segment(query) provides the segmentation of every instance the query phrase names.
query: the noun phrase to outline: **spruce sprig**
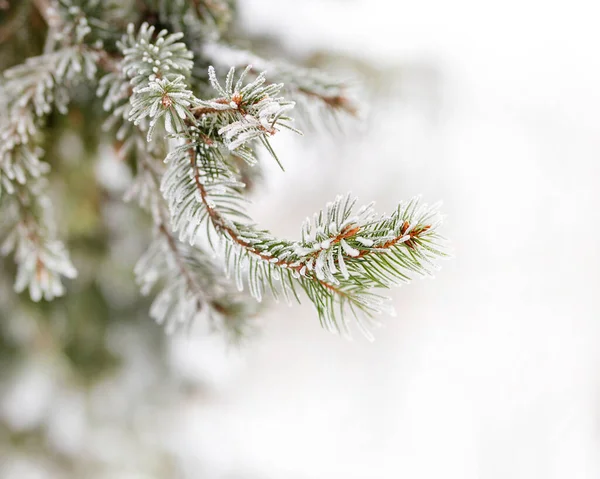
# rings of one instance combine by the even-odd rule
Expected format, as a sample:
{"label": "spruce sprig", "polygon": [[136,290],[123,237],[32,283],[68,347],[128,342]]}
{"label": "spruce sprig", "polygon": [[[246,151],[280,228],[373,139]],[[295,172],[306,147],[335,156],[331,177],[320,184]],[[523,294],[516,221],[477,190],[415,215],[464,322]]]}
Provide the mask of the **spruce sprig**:
{"label": "spruce sprig", "polygon": [[[58,240],[43,188],[48,167],[40,147],[46,119],[54,110],[65,114],[77,85],[94,83],[107,115],[105,130],[118,145],[121,157],[136,157],[136,174],[128,195],[151,213],[155,229],[149,248],[136,267],[136,276],[144,293],[158,291],[150,315],[173,331],[203,316],[234,334],[241,332],[255,308],[229,286],[226,276],[260,302],[267,293],[290,302],[301,299],[302,292],[315,306],[323,327],[347,334],[352,315],[366,334],[375,316],[390,309],[382,290],[409,281],[414,277],[431,275],[444,255],[437,205],[430,207],[416,199],[400,203],[391,215],[376,214],[372,204],[358,207],[352,194],[337,197],[303,224],[299,240],[282,239],[256,225],[246,210],[248,168],[259,168],[259,151],[266,151],[283,168],[269,140],[284,129],[299,134],[291,115],[298,101],[303,109],[355,117],[357,112],[345,84],[313,70],[265,60],[227,45],[220,36],[232,13],[218,2],[170,2],[158,0],[156,9],[131,14],[125,35],[116,40],[118,2],[82,2],[78,0],[40,0],[35,3],[50,27],[44,53],[4,72],[0,80],[0,103],[7,113],[0,120],[0,200],[8,219],[0,232],[6,239],[3,254],[14,251],[18,267],[17,290],[29,289],[32,299],[51,298],[64,292],[60,278],[76,275],[65,247]],[[172,34],[143,20],[150,19],[180,31]],[[225,274],[218,275],[219,263],[210,254],[219,255]],[[218,68],[199,71],[206,63],[214,63]],[[184,41],[194,43],[193,53]],[[269,78],[262,69],[273,70]]]}
{"label": "spruce sprig", "polygon": [[[134,66],[134,58],[140,58],[140,50],[151,50],[161,55],[161,44],[168,51],[174,44],[180,53],[182,47],[174,41],[180,37],[161,32],[156,43],[149,44],[146,37],[139,47],[124,49],[124,62],[129,65],[132,84],[148,84],[143,88],[135,87],[131,102],[134,108],[133,121],[148,116],[152,128],[163,116],[165,128],[175,143],[165,161],[168,166],[161,183],[161,190],[168,203],[173,228],[181,240],[193,245],[205,237],[225,258],[229,274],[233,275],[240,290],[246,284],[252,296],[260,301],[267,290],[277,297],[298,298],[297,291],[303,290],[316,307],[320,321],[328,329],[348,333],[347,313],[352,313],[360,321],[387,310],[386,299],[375,290],[409,281],[412,275],[430,275],[435,266],[435,260],[443,255],[437,230],[436,209],[421,205],[415,200],[400,204],[394,214],[377,217],[370,204],[355,211],[356,200],[350,195],[338,198],[315,216],[313,224],[305,223],[301,241],[282,240],[256,226],[244,209],[243,185],[226,160],[226,151],[232,151],[252,164],[256,162],[256,150],[261,145],[279,162],[268,139],[283,128],[295,131],[287,114],[295,105],[279,96],[283,84],[268,84],[264,72],[248,83],[243,82],[252,67],[248,66],[236,81],[234,68],[230,69],[223,86],[218,80],[214,69],[210,66],[208,76],[217,97],[207,100],[196,98],[184,84],[184,76],[167,78],[168,74],[157,61],[151,70],[145,63],[143,69],[149,76],[144,80]],[[172,96],[169,87],[175,85],[186,95]]]}

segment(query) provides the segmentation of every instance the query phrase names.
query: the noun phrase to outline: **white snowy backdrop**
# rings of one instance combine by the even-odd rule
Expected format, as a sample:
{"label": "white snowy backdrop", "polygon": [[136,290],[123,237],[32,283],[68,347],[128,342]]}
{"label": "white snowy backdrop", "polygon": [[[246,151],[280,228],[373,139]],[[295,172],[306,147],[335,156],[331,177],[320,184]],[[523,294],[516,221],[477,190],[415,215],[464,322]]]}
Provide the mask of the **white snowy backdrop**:
{"label": "white snowy backdrop", "polygon": [[[353,190],[364,201],[375,199],[382,210],[390,209],[396,200],[421,193],[426,201],[444,200],[447,236],[452,238],[455,258],[445,263],[434,281],[419,281],[394,293],[398,316],[385,320],[372,345],[358,337],[350,343],[321,331],[310,308],[277,308],[264,319],[264,334],[237,358],[229,354],[223,373],[214,377],[214,394],[187,406],[181,422],[172,423],[173,441],[194,477],[317,479],[409,478],[413,479],[600,478],[600,303],[599,299],[600,167],[600,32],[593,2],[552,2],[402,1],[248,0],[241,2],[244,22],[252,32],[273,34],[288,48],[303,53],[324,49],[364,59],[385,73],[386,83],[376,88],[367,132],[343,141],[280,138],[279,147],[288,167],[286,175],[274,169],[267,179],[269,203],[276,197],[280,206],[255,205],[256,215],[273,229],[292,235],[300,221],[339,191]],[[189,371],[224,367],[210,338],[192,345],[178,344],[178,361],[190,362]]]}

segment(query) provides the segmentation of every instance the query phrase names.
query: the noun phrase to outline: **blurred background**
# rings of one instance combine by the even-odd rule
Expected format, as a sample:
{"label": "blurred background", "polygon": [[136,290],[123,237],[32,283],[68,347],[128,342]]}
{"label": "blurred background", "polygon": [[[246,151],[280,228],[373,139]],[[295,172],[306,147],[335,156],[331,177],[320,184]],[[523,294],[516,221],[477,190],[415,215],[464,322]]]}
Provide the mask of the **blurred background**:
{"label": "blurred background", "polygon": [[[162,331],[147,318],[147,301],[139,298],[130,272],[144,238],[118,229],[101,232],[112,242],[109,252],[92,242],[99,234],[84,203],[74,213],[82,227],[80,248],[70,247],[82,274],[70,303],[58,302],[41,311],[17,302],[10,284],[0,284],[2,326],[0,404],[0,477],[26,479],[70,477],[264,479],[409,479],[600,478],[600,258],[597,238],[600,231],[600,116],[600,34],[594,2],[520,2],[341,0],[240,0],[239,24],[257,38],[279,46],[295,61],[313,64],[333,73],[357,75],[362,83],[366,124],[349,126],[346,135],[312,132],[301,138],[281,135],[274,143],[286,166],[286,174],[267,164],[262,192],[256,195],[251,212],[261,224],[284,236],[296,237],[301,220],[341,192],[352,190],[364,202],[376,200],[379,211],[390,211],[397,201],[421,193],[426,202],[444,201],[445,235],[451,239],[453,255],[434,280],[419,281],[392,292],[398,316],[384,319],[373,344],[358,336],[350,342],[321,330],[311,306],[273,306],[261,316],[258,334],[240,347],[228,346],[219,335],[162,338]],[[102,214],[107,224],[132,214],[119,200],[123,186],[111,181],[112,162],[100,159],[93,168],[116,193],[103,200]],[[76,166],[83,146],[68,138],[59,145]],[[58,327],[67,347],[58,349],[51,343]],[[28,355],[14,355],[15,344],[30,344]]]}

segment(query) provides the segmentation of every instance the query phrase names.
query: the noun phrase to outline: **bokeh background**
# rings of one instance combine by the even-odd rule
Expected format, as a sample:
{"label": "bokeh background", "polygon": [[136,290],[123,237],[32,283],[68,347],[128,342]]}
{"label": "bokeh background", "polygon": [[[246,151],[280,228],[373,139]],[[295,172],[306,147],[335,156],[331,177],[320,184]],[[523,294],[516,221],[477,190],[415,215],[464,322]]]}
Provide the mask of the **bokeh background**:
{"label": "bokeh background", "polygon": [[[342,74],[353,74],[362,81],[366,121],[349,126],[346,134],[312,132],[301,138],[283,135],[274,142],[286,166],[286,174],[270,164],[251,209],[256,219],[279,234],[295,237],[302,219],[339,193],[350,190],[388,212],[397,201],[420,193],[427,202],[444,200],[445,235],[451,239],[454,258],[446,262],[434,280],[419,281],[393,292],[398,316],[384,319],[373,344],[358,336],[351,342],[322,331],[309,304],[299,307],[273,306],[260,318],[260,333],[240,347],[230,347],[217,335],[195,335],[160,341],[161,331],[147,319],[147,302],[131,303],[135,285],[106,281],[84,301],[99,295],[97,314],[108,319],[99,330],[77,323],[90,342],[73,346],[67,358],[56,353],[32,311],[14,306],[10,284],[1,284],[6,342],[29,340],[35,353],[22,358],[0,388],[0,478],[94,477],[118,478],[319,479],[413,479],[600,478],[600,257],[598,248],[600,193],[597,185],[600,172],[600,34],[594,2],[429,0],[418,2],[375,0],[240,0],[240,24],[252,35],[285,50],[289,57]],[[89,384],[71,379],[72,358],[94,371],[105,356],[93,351],[98,335],[122,366]],[[106,200],[101,213],[117,219],[131,213],[117,201],[122,185],[114,184],[110,159],[97,161],[96,171],[116,196]],[[106,232],[115,242],[110,254],[125,270],[141,238],[119,230]],[[52,328],[63,318],[59,305],[50,312],[36,312],[37,317],[52,317]],[[123,315],[140,319],[121,323],[117,314],[102,309],[106,299]],[[101,264],[92,264],[83,279],[108,275]],[[61,148],[72,153],[78,144],[65,139]]]}

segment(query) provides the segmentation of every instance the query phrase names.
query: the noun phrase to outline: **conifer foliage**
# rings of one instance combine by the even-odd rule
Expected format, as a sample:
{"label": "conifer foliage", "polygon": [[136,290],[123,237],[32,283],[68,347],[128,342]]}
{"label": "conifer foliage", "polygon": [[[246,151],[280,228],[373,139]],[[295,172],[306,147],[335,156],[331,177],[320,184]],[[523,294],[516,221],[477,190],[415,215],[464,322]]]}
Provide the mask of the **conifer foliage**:
{"label": "conifer foliage", "polygon": [[2,255],[13,254],[17,267],[15,290],[28,290],[33,301],[52,299],[66,292],[64,281],[76,277],[76,269],[57,233],[50,202],[45,192],[49,167],[41,147],[48,118],[55,112],[65,114],[80,86],[93,86],[105,113],[106,142],[117,142],[119,156],[136,159],[131,163],[135,175],[125,199],[136,202],[152,216],[155,233],[134,272],[143,293],[155,296],[149,314],[171,332],[202,318],[229,334],[239,336],[265,294],[291,302],[307,297],[315,306],[320,323],[329,330],[347,334],[352,317],[367,335],[374,316],[390,309],[381,291],[419,276],[430,275],[443,255],[437,209],[414,199],[400,203],[392,214],[377,214],[372,204],[360,206],[351,194],[339,195],[303,224],[297,240],[280,239],[255,224],[245,211],[248,168],[259,168],[266,155],[282,165],[269,140],[275,134],[301,134],[294,124],[295,105],[303,116],[314,118],[314,114],[355,115],[357,107],[347,94],[346,86],[322,73],[261,58],[227,43],[232,7],[229,2],[216,0],[156,0],[139,2],[87,0],[35,0],[35,6],[48,26],[44,52],[4,71],[0,79],[0,192]]}

